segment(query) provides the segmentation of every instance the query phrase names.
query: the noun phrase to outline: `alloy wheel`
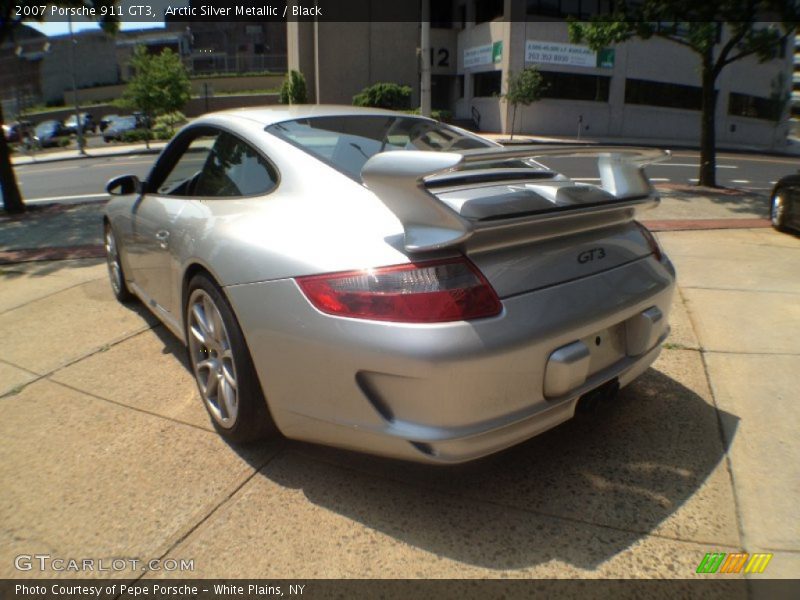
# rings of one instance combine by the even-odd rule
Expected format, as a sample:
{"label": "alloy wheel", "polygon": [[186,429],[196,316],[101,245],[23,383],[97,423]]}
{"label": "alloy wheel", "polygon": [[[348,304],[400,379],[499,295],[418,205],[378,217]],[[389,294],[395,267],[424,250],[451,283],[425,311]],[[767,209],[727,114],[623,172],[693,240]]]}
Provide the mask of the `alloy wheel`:
{"label": "alloy wheel", "polygon": [[236,368],[228,332],[219,309],[210,295],[201,289],[196,289],[190,297],[187,310],[189,347],[193,370],[202,396],[213,418],[224,428],[230,428],[235,425],[239,407]]}
{"label": "alloy wheel", "polygon": [[107,266],[110,280],[114,293],[120,295],[123,285],[122,274],[122,270],[120,262],[119,254],[114,234],[110,227],[107,227],[105,234],[105,246]]}
{"label": "alloy wheel", "polygon": [[782,223],[784,207],[783,203],[783,199],[780,194],[776,194],[772,199],[771,210],[771,218],[772,224],[776,227],[780,227]]}

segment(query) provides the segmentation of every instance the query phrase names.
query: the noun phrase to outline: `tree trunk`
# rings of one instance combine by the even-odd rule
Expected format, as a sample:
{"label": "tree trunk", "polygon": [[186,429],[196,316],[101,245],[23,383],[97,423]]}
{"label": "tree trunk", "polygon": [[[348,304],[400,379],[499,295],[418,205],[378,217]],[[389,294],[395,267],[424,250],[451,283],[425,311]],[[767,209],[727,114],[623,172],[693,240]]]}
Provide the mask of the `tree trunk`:
{"label": "tree trunk", "polygon": [[[25,212],[26,208],[21,196],[11,161],[10,153],[10,149],[6,141],[4,133],[0,133],[0,188],[2,188],[2,194],[5,212],[12,214],[19,214]],[[4,120],[2,108],[2,104],[0,104],[0,124]]]}
{"label": "tree trunk", "polygon": [[516,112],[517,108],[517,104],[513,104],[513,110],[512,117],[510,141],[513,141],[514,130],[515,126]]}
{"label": "tree trunk", "polygon": [[700,168],[698,186],[717,187],[716,180],[716,151],[715,128],[716,104],[715,78],[713,62],[713,49],[709,49],[702,57],[702,101],[700,159]]}

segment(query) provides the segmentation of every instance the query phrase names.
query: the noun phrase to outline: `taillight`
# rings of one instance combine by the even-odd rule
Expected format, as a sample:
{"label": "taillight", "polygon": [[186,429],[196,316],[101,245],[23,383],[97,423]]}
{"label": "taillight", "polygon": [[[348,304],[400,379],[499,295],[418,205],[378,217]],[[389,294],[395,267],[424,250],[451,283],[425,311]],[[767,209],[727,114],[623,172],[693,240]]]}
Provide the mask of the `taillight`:
{"label": "taillight", "polygon": [[634,221],[642,233],[646,240],[652,252],[657,260],[661,261],[663,255],[660,246],[651,231],[638,221]]}
{"label": "taillight", "polygon": [[496,293],[478,270],[465,258],[430,262],[415,263],[379,268],[302,277],[296,279],[302,291],[314,306],[323,312],[344,317],[414,323],[431,323],[473,319],[497,315],[503,309]]}

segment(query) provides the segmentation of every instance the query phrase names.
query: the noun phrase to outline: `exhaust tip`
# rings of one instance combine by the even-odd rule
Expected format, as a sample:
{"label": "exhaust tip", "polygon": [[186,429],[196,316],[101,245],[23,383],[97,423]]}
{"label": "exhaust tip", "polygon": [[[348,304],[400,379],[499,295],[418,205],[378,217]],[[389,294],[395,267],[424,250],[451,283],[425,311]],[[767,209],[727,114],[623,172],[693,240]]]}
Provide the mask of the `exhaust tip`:
{"label": "exhaust tip", "polygon": [[579,399],[576,406],[576,413],[585,414],[595,414],[601,410],[605,406],[614,400],[620,388],[619,381],[615,378],[582,395]]}

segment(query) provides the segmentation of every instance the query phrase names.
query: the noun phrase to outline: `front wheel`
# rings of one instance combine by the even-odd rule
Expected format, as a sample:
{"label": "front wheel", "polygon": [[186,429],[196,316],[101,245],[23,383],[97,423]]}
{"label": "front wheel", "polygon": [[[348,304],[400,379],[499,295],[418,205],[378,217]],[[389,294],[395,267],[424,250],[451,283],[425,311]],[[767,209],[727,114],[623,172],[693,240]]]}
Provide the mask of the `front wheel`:
{"label": "front wheel", "polygon": [[275,431],[243,334],[230,306],[217,285],[206,275],[200,274],[190,280],[186,310],[186,332],[190,362],[201,396],[215,428],[226,439],[236,442],[250,442],[265,438]]}
{"label": "front wheel", "polygon": [[117,243],[116,238],[110,224],[106,223],[104,236],[107,267],[112,290],[116,298],[120,302],[125,303],[132,300],[133,296],[126,284],[125,276],[119,252],[119,247]]}
{"label": "front wheel", "polygon": [[770,213],[771,223],[776,230],[782,231],[785,226],[785,203],[782,195],[780,191],[777,191],[773,197],[771,202]]}

